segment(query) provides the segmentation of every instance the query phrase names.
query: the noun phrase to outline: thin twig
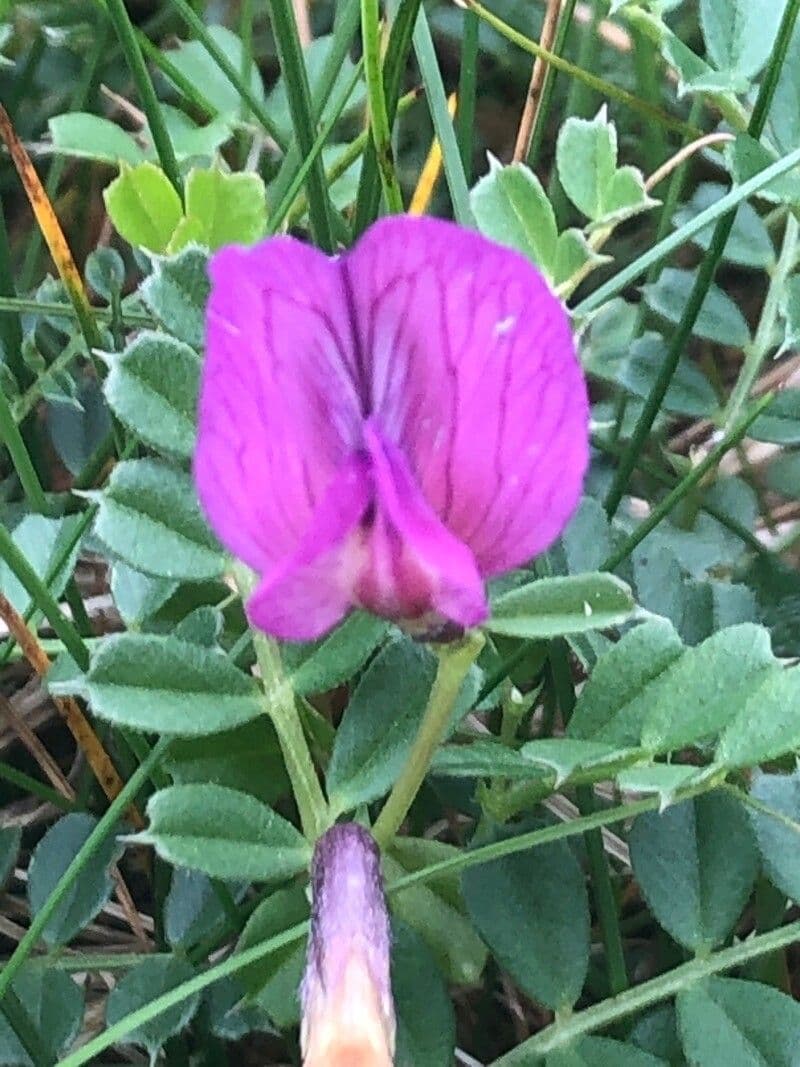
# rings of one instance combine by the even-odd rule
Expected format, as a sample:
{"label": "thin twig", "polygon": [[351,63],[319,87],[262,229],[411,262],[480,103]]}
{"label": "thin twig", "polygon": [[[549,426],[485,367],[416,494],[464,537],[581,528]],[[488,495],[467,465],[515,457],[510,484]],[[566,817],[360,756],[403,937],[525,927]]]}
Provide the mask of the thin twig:
{"label": "thin twig", "polygon": [[[38,737],[22,717],[18,715],[10,701],[4,696],[0,695],[0,711],[25,747],[56,790],[70,800],[74,800],[76,795],[73,787]],[[145,945],[149,944],[148,939],[137,908],[118,868],[115,864],[111,871],[116,887],[116,893],[124,916],[135,936]]]}
{"label": "thin twig", "polygon": [[[537,56],[534,61],[527,95],[518,131],[512,159],[515,163],[520,162],[527,158],[534,129],[547,67],[541,55]],[[539,42],[542,49],[551,52],[554,40],[561,7],[561,0],[548,0]]]}
{"label": "thin twig", "polygon": [[[88,763],[108,799],[112,802],[122,789],[124,784],[93,728],[75,700],[70,697],[53,697],[54,703],[68,727],[80,749],[84,752]],[[7,598],[0,592],[0,615],[36,674],[43,678],[50,669],[51,661],[35,634],[29,629],[24,620]],[[127,815],[138,830],[144,827],[144,821],[135,806],[131,806]]]}
{"label": "thin twig", "polygon": [[705,135],[685,145],[680,149],[649,176],[645,182],[645,188],[649,192],[656,187],[685,160],[704,148],[714,144],[732,141],[736,138],[732,133],[719,132]]}

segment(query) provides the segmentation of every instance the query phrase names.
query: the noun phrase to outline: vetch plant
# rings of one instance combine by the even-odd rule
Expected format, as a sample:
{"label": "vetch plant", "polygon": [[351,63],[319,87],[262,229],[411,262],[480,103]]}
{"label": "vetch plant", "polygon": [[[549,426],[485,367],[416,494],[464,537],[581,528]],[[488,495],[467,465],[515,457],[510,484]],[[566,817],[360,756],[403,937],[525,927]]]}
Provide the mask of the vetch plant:
{"label": "vetch plant", "polygon": [[140,1058],[154,1065],[573,1067],[790,1067],[798,1049],[800,653],[800,487],[799,0],[625,0],[528,4],[304,0],[51,3],[0,6],[0,393],[0,1067],[65,1067]]}

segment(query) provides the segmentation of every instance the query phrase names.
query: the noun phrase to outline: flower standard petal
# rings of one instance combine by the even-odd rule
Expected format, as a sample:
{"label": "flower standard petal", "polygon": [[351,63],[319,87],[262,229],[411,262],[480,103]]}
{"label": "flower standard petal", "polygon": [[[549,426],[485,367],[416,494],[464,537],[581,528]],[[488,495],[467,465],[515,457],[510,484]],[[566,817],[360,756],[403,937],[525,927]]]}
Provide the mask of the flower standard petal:
{"label": "flower standard petal", "polygon": [[370,404],[372,415],[389,439],[400,448],[423,495],[445,526],[471,549],[483,576],[490,576],[520,564],[545,549],[558,536],[577,505],[588,460],[588,400],[585,382],[574,349],[567,314],[538,271],[522,256],[452,224],[433,219],[393,217],[373,225],[343,263],[353,309],[358,348],[370,359]]}
{"label": "flower standard petal", "polygon": [[359,442],[360,414],[353,361],[352,338],[337,262],[292,238],[277,238],[248,249],[231,246],[217,253],[210,262],[212,289],[207,312],[206,353],[199,404],[199,429],[193,468],[200,498],[213,527],[227,548],[261,573],[283,562],[306,534],[322,496],[343,463]]}

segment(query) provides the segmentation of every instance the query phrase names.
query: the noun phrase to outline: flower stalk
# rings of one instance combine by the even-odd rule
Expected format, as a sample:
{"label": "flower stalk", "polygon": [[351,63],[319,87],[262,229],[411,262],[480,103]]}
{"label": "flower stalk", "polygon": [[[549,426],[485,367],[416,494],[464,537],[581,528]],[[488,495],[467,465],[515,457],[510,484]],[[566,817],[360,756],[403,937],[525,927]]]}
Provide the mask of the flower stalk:
{"label": "flower stalk", "polygon": [[461,641],[439,647],[437,673],[424,716],[406,764],[375,824],[373,831],[375,838],[382,847],[388,845],[400,827],[410,808],[428,771],[432,758],[445,736],[460,689],[470,668],[477,658],[484,644],[484,637],[479,631],[471,631]]}

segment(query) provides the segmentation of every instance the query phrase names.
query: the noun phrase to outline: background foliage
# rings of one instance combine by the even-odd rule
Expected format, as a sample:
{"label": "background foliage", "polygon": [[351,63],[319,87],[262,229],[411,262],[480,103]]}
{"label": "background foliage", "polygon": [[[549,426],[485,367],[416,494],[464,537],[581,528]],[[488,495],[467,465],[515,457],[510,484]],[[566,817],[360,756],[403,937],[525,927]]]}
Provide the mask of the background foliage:
{"label": "background foliage", "polygon": [[[393,918],[399,1065],[787,1065],[797,1062],[800,802],[800,578],[796,575],[800,478],[798,206],[800,202],[800,0],[566,0],[548,36],[544,2],[388,3],[391,32],[380,38],[372,4],[232,1],[0,3],[0,99],[43,180],[78,270],[30,177],[0,157],[0,571],[2,751],[0,1065],[104,1062],[298,1063],[298,992],[308,911],[306,876],[316,818],[374,819],[406,762],[435,682],[436,655],[388,624],[356,613],[319,643],[277,647],[249,632],[227,559],[201,515],[190,478],[209,251],[291,229],[326,248],[350,244],[386,204],[450,216],[531,257],[569,305],[592,392],[593,463],[580,509],[558,544],[528,569],[495,584],[486,644],[462,683],[449,728],[400,836],[390,835],[384,862]],[[325,813],[291,784],[284,761],[287,723],[299,724],[323,778]],[[534,56],[545,54],[537,107],[520,121]]]}

